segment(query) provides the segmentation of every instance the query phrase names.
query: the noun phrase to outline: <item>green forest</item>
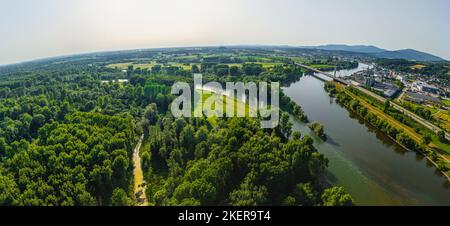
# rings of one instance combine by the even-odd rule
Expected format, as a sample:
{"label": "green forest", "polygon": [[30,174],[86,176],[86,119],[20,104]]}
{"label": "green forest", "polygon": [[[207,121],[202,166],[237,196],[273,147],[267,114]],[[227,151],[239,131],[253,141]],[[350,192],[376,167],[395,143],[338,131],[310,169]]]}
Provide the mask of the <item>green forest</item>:
{"label": "green forest", "polygon": [[[192,73],[203,72],[207,81],[276,81],[286,84],[300,79],[304,71],[289,63],[287,56],[271,57],[272,53],[251,54],[247,51],[227,53],[223,48],[207,49],[197,52],[177,49],[140,52],[99,54],[94,56],[74,57],[40,61],[0,68],[0,205],[50,206],[107,205],[127,206],[136,204],[133,186],[133,149],[137,145],[139,136],[145,135],[140,154],[149,205],[235,205],[239,206],[268,205],[353,205],[353,199],[340,187],[334,187],[325,182],[324,173],[328,165],[328,160],[314,148],[312,138],[294,131],[288,113],[305,122],[309,122],[301,107],[282,94],[281,102],[283,111],[279,126],[273,129],[260,129],[259,118],[221,118],[213,121],[206,118],[174,118],[167,109],[174,97],[170,92],[171,85],[176,81],[192,82]],[[152,67],[144,69],[128,65],[126,69],[112,68],[107,65],[143,58],[156,62]],[[350,67],[354,67],[353,63],[339,63]]]}

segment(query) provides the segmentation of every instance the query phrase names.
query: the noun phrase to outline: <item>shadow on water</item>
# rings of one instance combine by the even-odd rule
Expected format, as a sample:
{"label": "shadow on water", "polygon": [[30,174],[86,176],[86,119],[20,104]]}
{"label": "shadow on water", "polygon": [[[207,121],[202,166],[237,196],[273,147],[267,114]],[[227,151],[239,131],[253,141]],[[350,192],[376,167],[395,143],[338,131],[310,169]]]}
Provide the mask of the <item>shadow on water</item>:
{"label": "shadow on water", "polygon": [[338,147],[340,146],[339,143],[336,142],[331,136],[327,135],[327,138],[326,143],[330,144],[330,145]]}
{"label": "shadow on water", "polygon": [[326,185],[329,186],[335,184],[337,184],[339,180],[338,179],[331,171],[327,170],[325,172],[325,176],[327,181]]}

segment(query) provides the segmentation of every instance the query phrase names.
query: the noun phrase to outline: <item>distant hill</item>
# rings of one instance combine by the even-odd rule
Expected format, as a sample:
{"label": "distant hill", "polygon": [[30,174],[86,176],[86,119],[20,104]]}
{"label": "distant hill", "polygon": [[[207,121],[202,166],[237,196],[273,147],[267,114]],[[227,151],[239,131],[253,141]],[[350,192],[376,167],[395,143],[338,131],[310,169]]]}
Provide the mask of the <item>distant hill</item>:
{"label": "distant hill", "polygon": [[368,55],[379,58],[397,59],[401,59],[417,61],[445,61],[445,59],[439,57],[434,55],[419,51],[411,49],[398,50],[392,51],[386,50],[375,46],[369,45],[341,45],[329,44],[331,45],[311,46],[302,47],[302,48],[313,49],[317,49],[331,51],[344,51],[360,53],[368,54]]}
{"label": "distant hill", "polygon": [[306,47],[302,47],[305,48],[318,49],[332,51],[345,51],[363,53],[378,53],[387,51],[387,50],[379,48],[375,46],[369,45],[345,45],[329,44],[331,45],[312,46]]}
{"label": "distant hill", "polygon": [[417,61],[445,61],[445,60],[439,57],[426,53],[411,49],[405,49],[403,50],[391,51],[387,51],[378,53],[374,53],[373,55],[379,58],[400,59],[412,60]]}

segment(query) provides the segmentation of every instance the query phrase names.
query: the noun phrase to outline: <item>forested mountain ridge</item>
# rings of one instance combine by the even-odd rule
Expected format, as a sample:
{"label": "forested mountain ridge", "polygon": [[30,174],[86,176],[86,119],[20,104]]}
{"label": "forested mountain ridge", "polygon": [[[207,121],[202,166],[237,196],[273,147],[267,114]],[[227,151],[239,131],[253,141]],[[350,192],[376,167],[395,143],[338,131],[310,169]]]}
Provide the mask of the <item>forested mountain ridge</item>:
{"label": "forested mountain ridge", "polygon": [[378,53],[382,52],[387,51],[387,50],[379,48],[375,46],[369,45],[346,45],[332,44],[328,44],[330,45],[310,46],[306,46],[301,48],[307,48],[318,49],[334,51],[348,51],[352,52],[369,53]]}
{"label": "forested mountain ridge", "polygon": [[415,61],[436,62],[446,62],[443,58],[430,54],[423,52],[411,49],[402,49],[404,50],[388,51],[376,53],[372,54],[378,58],[398,59],[402,59]]}
{"label": "forested mountain ridge", "polygon": [[435,62],[442,62],[447,61],[440,57],[424,52],[418,51],[413,49],[409,49],[393,50],[392,51],[379,48],[375,46],[367,45],[336,45],[330,44],[332,45],[310,46],[303,47],[301,48],[314,49],[324,50],[331,51],[344,51],[360,53],[376,58],[400,59],[416,61]]}

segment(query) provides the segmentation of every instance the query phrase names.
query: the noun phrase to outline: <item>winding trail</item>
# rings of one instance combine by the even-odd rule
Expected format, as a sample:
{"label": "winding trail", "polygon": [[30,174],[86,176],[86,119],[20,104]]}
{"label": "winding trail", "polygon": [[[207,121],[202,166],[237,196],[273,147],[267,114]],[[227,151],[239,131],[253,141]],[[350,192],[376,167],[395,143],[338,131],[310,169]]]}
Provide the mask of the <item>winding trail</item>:
{"label": "winding trail", "polygon": [[145,189],[143,173],[141,166],[141,159],[139,155],[139,151],[141,147],[144,136],[145,135],[141,135],[135,148],[133,152],[133,159],[134,167],[133,171],[134,185],[134,195],[137,207],[138,206],[147,206],[148,204],[147,199],[145,193]]}

